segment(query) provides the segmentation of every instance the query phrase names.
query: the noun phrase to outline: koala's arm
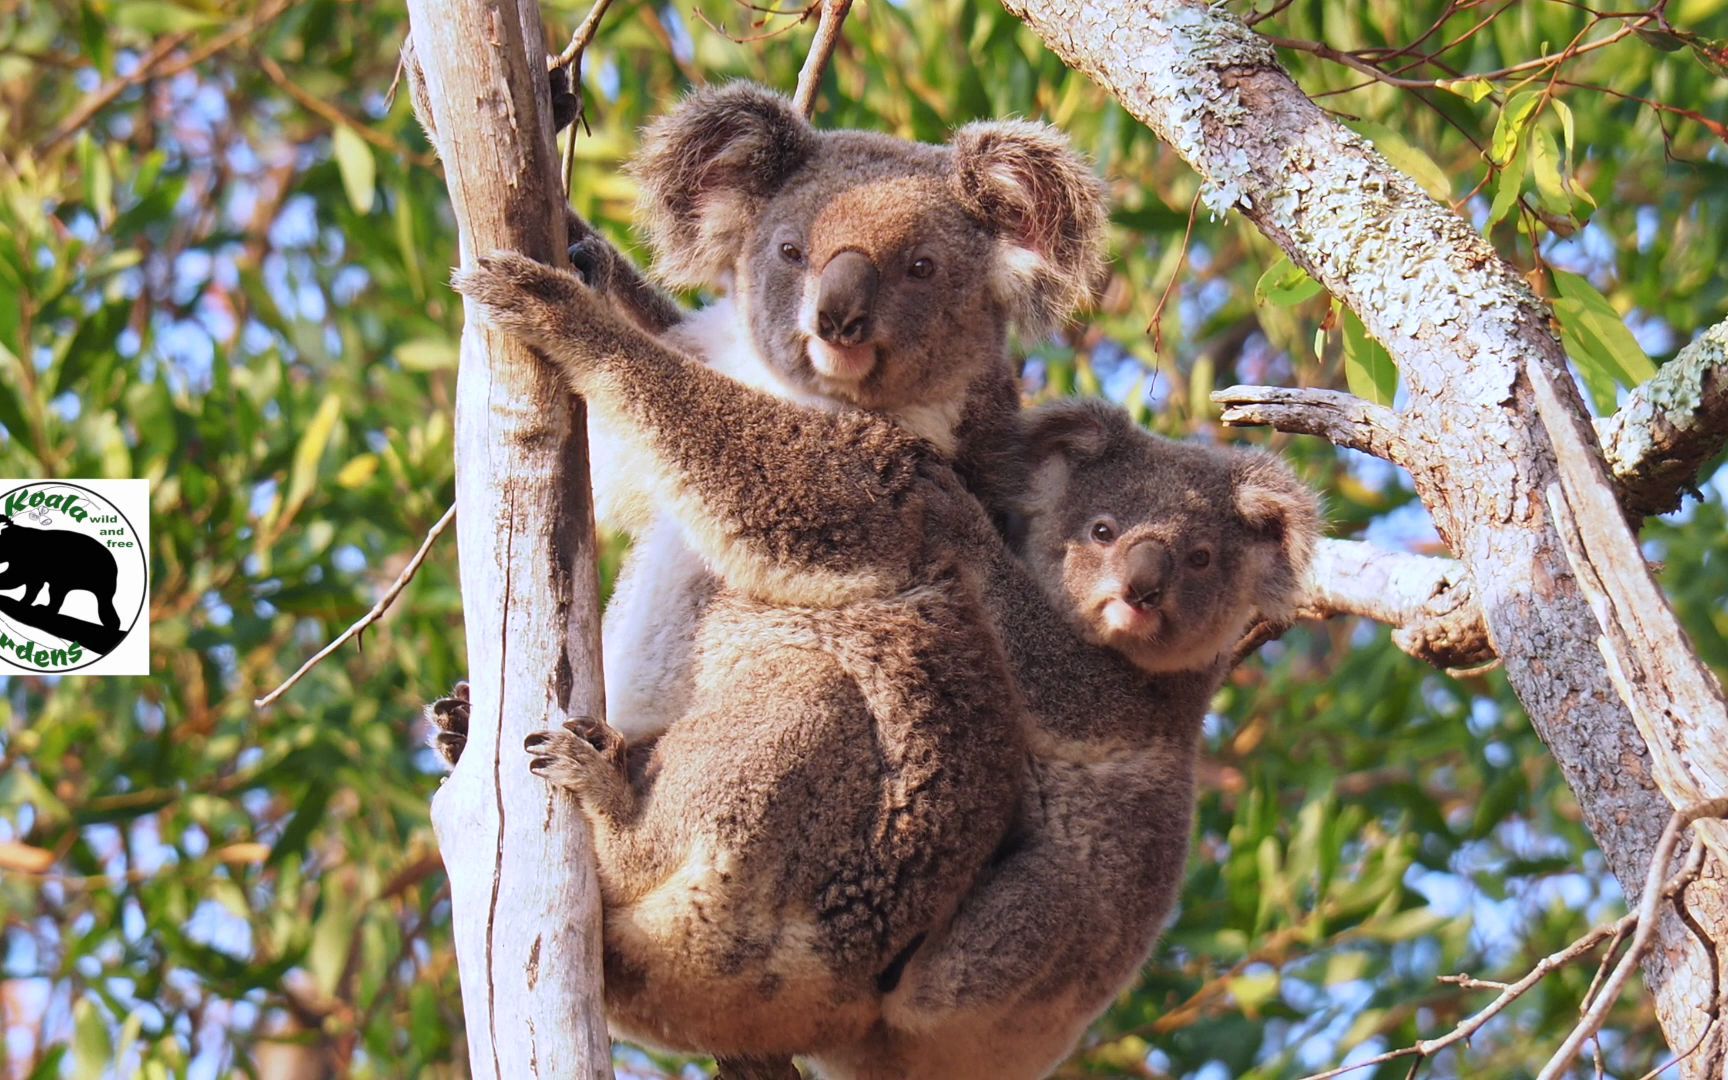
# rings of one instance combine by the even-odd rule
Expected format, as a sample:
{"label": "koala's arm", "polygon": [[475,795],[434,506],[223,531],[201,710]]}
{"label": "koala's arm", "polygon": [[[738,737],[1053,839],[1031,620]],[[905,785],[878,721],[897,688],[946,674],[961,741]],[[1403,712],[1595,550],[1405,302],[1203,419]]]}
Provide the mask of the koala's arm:
{"label": "koala's arm", "polygon": [[543,352],[614,436],[631,441],[657,505],[678,519],[691,543],[732,586],[771,603],[828,606],[900,590],[926,567],[925,546],[933,498],[947,499],[945,486],[931,479],[934,449],[885,418],[858,411],[826,412],[787,402],[745,386],[664,345],[618,316],[574,275],[508,252],[482,257],[452,280],[493,325]]}

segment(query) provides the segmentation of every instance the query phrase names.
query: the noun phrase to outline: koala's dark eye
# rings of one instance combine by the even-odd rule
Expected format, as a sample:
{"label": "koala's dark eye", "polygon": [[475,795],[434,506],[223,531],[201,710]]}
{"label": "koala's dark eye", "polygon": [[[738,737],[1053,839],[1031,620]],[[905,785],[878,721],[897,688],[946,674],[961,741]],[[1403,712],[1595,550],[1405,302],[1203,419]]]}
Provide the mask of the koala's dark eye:
{"label": "koala's dark eye", "polygon": [[1186,560],[1189,566],[1195,569],[1203,569],[1209,566],[1212,560],[1212,552],[1206,548],[1196,548],[1188,553]]}
{"label": "koala's dark eye", "polygon": [[918,279],[927,279],[934,273],[935,267],[934,263],[929,257],[922,257],[913,261],[908,272],[911,277]]}
{"label": "koala's dark eye", "polygon": [[1116,539],[1117,533],[1114,523],[1106,519],[1101,519],[1090,525],[1089,534],[1091,539],[1100,544],[1110,544]]}
{"label": "koala's dark eye", "polygon": [[783,259],[795,265],[801,265],[805,262],[803,251],[797,246],[787,241],[779,245],[779,252]]}

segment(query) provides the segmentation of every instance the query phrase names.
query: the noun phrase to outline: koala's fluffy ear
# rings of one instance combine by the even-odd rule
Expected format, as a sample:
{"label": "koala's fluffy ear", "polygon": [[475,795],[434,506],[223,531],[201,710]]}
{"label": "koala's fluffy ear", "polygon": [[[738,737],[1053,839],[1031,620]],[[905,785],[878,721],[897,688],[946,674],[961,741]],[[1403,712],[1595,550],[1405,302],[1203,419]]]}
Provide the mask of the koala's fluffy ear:
{"label": "koala's fluffy ear", "polygon": [[1002,242],[992,276],[999,295],[1025,333],[1038,336],[1048,332],[1090,299],[1103,272],[1102,246],[1107,215],[1102,185],[1087,162],[1056,129],[1020,120],[972,123],[958,130],[949,142],[955,154],[951,184],[965,211],[994,229]]}
{"label": "koala's fluffy ear", "polygon": [[714,283],[732,264],[756,219],[761,202],[774,194],[816,152],[818,136],[787,99],[756,85],[741,82],[695,93],[645,130],[641,147],[630,168],[640,187],[639,215],[656,256],[655,272],[671,284],[688,288]]}
{"label": "koala's fluffy ear", "polygon": [[1024,429],[1029,462],[1035,468],[1059,453],[1070,464],[1078,464],[1101,456],[1111,444],[1131,423],[1125,411],[1103,400],[1091,398],[1070,398],[1039,406],[1026,414]]}
{"label": "koala's fluffy ear", "polygon": [[1231,468],[1236,509],[1245,526],[1262,541],[1276,545],[1278,555],[1269,562],[1264,579],[1260,582],[1256,605],[1263,617],[1277,619],[1286,617],[1295,601],[1312,558],[1321,529],[1320,503],[1315,491],[1301,481],[1287,463],[1272,454],[1256,450],[1236,450]]}

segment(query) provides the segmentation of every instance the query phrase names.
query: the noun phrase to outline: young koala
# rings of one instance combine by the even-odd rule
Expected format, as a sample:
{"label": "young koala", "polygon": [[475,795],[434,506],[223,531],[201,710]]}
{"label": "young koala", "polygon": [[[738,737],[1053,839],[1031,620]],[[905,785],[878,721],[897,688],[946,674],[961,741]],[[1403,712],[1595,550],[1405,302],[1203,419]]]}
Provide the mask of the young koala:
{"label": "young koala", "polygon": [[1040,1077],[1055,1067],[1141,968],[1175,900],[1185,870],[1199,729],[1239,636],[1253,617],[1287,616],[1320,530],[1317,499],[1280,460],[1264,453],[1167,441],[1138,429],[1122,410],[1097,402],[1070,401],[1040,409],[1028,419],[1034,470],[1026,507],[1030,520],[1023,561],[998,556],[985,570],[986,602],[1034,724],[1016,829],[943,928],[927,937],[884,1000],[882,1020],[865,1038],[814,1053],[823,1076],[907,1080]]}
{"label": "young koala", "polygon": [[[1016,429],[1020,404],[1007,344],[1011,326],[1033,336],[1047,331],[1088,297],[1099,272],[1105,211],[1099,181],[1054,129],[1023,122],[974,123],[959,130],[944,147],[858,131],[817,131],[783,97],[756,86],[738,83],[697,93],[647,129],[631,170],[641,187],[640,214],[660,278],[677,287],[719,289],[725,298],[685,316],[603,240],[577,220],[571,256],[586,279],[636,325],[731,377],[767,393],[822,409],[859,408],[891,417],[936,448],[1001,521],[1020,486]],[[689,707],[694,637],[716,582],[677,521],[637,479],[647,473],[631,457],[631,440],[600,418],[590,428],[596,511],[601,524],[636,535],[605,617],[606,697],[618,727],[635,740],[662,731]]]}
{"label": "young koala", "polygon": [[[1009,828],[1025,751],[1023,709],[984,602],[977,553],[1001,546],[988,515],[931,443],[879,411],[813,408],[758,391],[663,344],[622,319],[575,276],[509,253],[485,257],[454,280],[483,318],[543,352],[631,454],[653,499],[714,576],[692,647],[692,688],[684,710],[648,753],[628,757],[625,739],[602,721],[583,720],[527,740],[533,772],[578,796],[593,832],[603,898],[608,1016],[616,1033],[648,1044],[739,1057],[783,1055],[863,1038],[877,1020],[881,994],[925,935],[942,926]],[[459,745],[458,708],[444,739]]]}

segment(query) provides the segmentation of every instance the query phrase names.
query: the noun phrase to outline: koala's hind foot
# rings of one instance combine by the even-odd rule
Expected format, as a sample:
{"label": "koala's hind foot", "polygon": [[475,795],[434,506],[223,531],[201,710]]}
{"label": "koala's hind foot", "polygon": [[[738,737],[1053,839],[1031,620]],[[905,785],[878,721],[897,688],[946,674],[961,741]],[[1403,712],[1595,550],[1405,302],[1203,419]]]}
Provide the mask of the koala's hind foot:
{"label": "koala's hind foot", "polygon": [[628,779],[626,760],[627,743],[623,735],[603,721],[588,717],[578,717],[563,724],[563,730],[533,733],[524,739],[524,749],[531,756],[530,769],[535,775],[578,796],[588,811],[616,821],[631,817],[635,806],[635,798]]}
{"label": "koala's hind foot", "polygon": [[449,697],[437,699],[424,707],[424,716],[433,729],[426,742],[453,769],[460,758],[467,739],[471,704],[468,683],[460,680],[453,688]]}
{"label": "koala's hind foot", "polygon": [[552,116],[553,131],[555,135],[581,118],[582,114],[582,101],[579,93],[573,89],[568,69],[558,66],[552,66],[548,73],[549,93]]}

